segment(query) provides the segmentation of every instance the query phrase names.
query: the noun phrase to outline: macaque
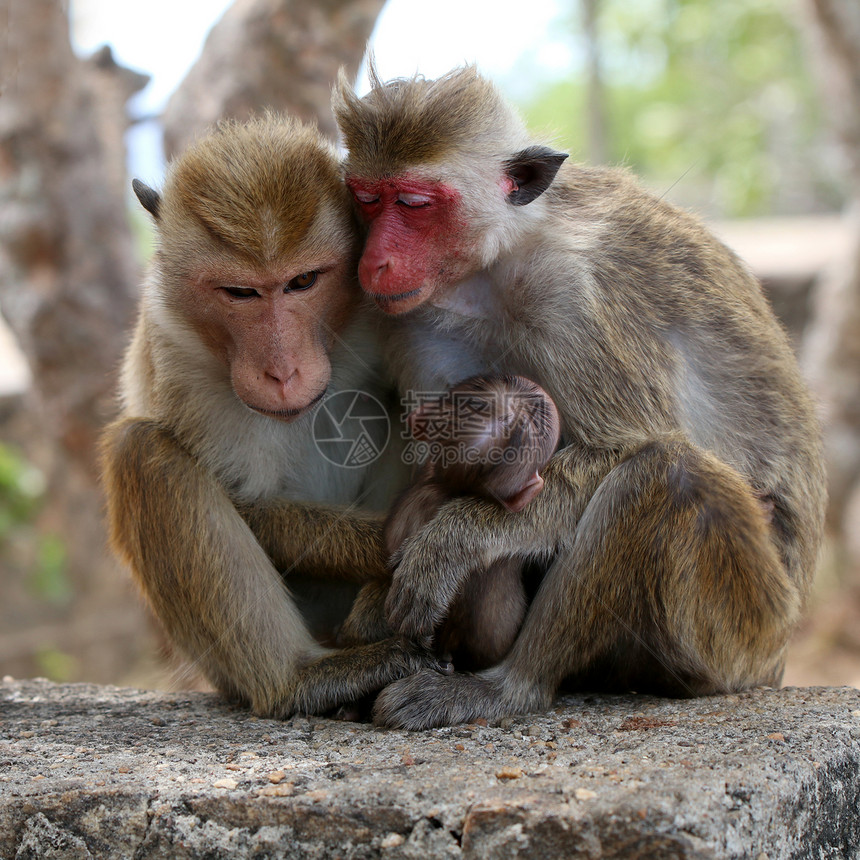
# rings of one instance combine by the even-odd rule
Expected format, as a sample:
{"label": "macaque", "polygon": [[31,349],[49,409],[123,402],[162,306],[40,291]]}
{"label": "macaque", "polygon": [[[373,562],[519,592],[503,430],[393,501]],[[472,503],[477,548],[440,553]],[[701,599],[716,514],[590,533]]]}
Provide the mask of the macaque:
{"label": "macaque", "polygon": [[[431,454],[417,481],[395,502],[383,529],[386,551],[393,557],[405,540],[426,526],[446,500],[473,494],[514,512],[522,510],[543,488],[542,469],[554,453],[559,441],[559,418],[553,402],[539,386],[521,377],[500,377],[473,377],[452,387],[444,396],[423,403],[406,418],[414,438],[428,445]],[[479,669],[495,665],[508,651],[517,634],[527,606],[520,559],[508,557],[471,571],[434,638],[436,649],[460,669]]]}
{"label": "macaque", "polygon": [[[382,508],[392,497],[382,461],[360,468],[341,468],[325,460],[315,446],[312,430],[314,408],[329,391],[358,390],[383,395],[372,325],[355,282],[356,230],[334,149],[314,130],[289,119],[264,118],[245,125],[225,124],[187,150],[170,167],[162,192],[135,181],[136,196],[154,219],[159,244],[143,293],[138,324],[122,372],[122,417],[107,429],[102,447],[112,545],[125,560],[170,638],[221,692],[268,716],[324,711],[359,698],[437,661],[418,647],[394,639],[337,651],[314,639],[276,564],[293,588],[297,572],[324,577],[335,599],[339,579],[359,583],[387,575],[379,519],[357,515],[347,517],[333,505],[365,500]],[[242,515],[252,522],[259,516],[274,518],[279,528],[252,534]]]}
{"label": "macaque", "polygon": [[500,663],[475,674],[422,671],[388,685],[377,698],[374,718],[382,724],[416,729],[546,708],[561,685],[691,696],[780,683],[786,644],[811,585],[822,531],[825,496],[819,426],[787,339],[749,270],[694,218],[646,192],[624,171],[570,164],[565,154],[535,141],[492,85],[469,66],[437,79],[379,81],[360,99],[341,77],[332,101],[347,152],[345,179],[367,231],[358,271],[361,286],[388,318],[387,356],[402,393],[443,389],[470,374],[523,375],[543,387],[558,408],[564,444],[543,471],[544,489],[516,514],[486,499],[464,496],[445,501],[429,524],[404,542],[385,606],[392,631],[420,642],[432,637],[474,569],[506,558],[545,559],[549,566],[513,645]]}

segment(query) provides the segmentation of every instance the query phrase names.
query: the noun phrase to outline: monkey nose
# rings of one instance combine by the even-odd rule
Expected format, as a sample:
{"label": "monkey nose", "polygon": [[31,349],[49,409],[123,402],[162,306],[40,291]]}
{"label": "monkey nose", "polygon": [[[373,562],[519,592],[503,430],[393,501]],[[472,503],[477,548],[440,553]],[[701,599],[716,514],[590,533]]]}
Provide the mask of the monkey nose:
{"label": "monkey nose", "polygon": [[369,256],[365,254],[360,261],[358,269],[359,279],[362,287],[373,290],[393,267],[389,257],[383,257]]}
{"label": "monkey nose", "polygon": [[285,398],[296,380],[298,372],[297,368],[286,367],[288,368],[267,370],[264,375],[266,384],[272,389],[275,389],[282,398]]}

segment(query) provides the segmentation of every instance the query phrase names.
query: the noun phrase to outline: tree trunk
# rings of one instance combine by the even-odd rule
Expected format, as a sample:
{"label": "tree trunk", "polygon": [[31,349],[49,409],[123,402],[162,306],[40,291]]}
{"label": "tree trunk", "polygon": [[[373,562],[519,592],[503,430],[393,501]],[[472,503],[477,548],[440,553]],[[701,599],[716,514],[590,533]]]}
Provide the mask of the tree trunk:
{"label": "tree trunk", "polygon": [[855,0],[804,0],[804,30],[824,101],[830,109],[832,126],[838,135],[845,173],[853,200],[845,217],[853,237],[849,250],[819,280],[815,287],[803,353],[804,366],[822,406],[830,493],[828,525],[831,536],[823,564],[816,604],[795,640],[786,671],[787,684],[828,683],[856,683],[860,640],[860,493],[860,4]]}
{"label": "tree trunk", "polygon": [[0,116],[0,160],[4,214],[0,244],[0,304],[27,357],[33,374],[36,405],[41,408],[50,434],[83,469],[95,473],[95,439],[110,407],[114,384],[111,372],[122,349],[135,304],[139,273],[126,217],[123,133],[126,129],[124,103],[147,79],[117,67],[107,51],[86,62],[75,58],[70,47],[67,17],[56,0],[0,0],[0,13],[8,26],[0,67],[4,87]]}
{"label": "tree trunk", "polygon": [[[38,520],[38,534],[57,534],[64,544],[65,567],[54,560],[55,576],[63,577],[63,588],[53,587],[54,603],[33,584],[39,562],[39,538],[4,571],[5,586],[0,619],[5,632],[0,646],[6,671],[31,672],[64,663],[68,677],[81,677],[76,667],[87,665],[87,677],[99,681],[119,677],[133,658],[146,627],[126,579],[106,549],[102,521],[102,498],[97,482],[97,440],[105,420],[112,415],[116,369],[132,319],[140,275],[126,218],[124,153],[125,102],[147,79],[116,66],[107,50],[84,62],[71,52],[66,12],[57,0],[0,0],[0,18],[4,33],[0,67],[3,89],[0,101],[0,307],[25,354],[32,372],[32,386],[4,436],[14,435],[47,477],[46,502]],[[35,657],[38,653],[50,655],[41,666]]]}
{"label": "tree trunk", "polygon": [[341,65],[352,78],[356,75],[375,21],[386,0],[318,0],[312,4],[302,0],[237,0],[210,33],[201,56],[167,106],[164,117],[166,154],[172,157],[208,127],[222,118],[246,119],[267,109],[290,113],[305,121],[316,121],[323,133],[334,139],[337,131],[330,108],[330,90]]}
{"label": "tree trunk", "polygon": [[587,123],[587,151],[589,163],[603,165],[609,162],[607,121],[606,112],[606,95],[603,81],[599,18],[601,7],[600,0],[581,0],[582,22],[586,48]]}
{"label": "tree trunk", "polygon": [[[860,530],[860,372],[860,4],[855,0],[806,0],[808,23],[807,29],[823,95],[831,110],[832,124],[838,134],[853,200],[849,215],[854,237],[852,250],[821,281],[817,288],[812,318],[805,350],[805,361],[815,389],[822,401],[825,422],[831,496],[829,523],[842,539]],[[860,578],[860,558],[853,559],[855,574]]]}

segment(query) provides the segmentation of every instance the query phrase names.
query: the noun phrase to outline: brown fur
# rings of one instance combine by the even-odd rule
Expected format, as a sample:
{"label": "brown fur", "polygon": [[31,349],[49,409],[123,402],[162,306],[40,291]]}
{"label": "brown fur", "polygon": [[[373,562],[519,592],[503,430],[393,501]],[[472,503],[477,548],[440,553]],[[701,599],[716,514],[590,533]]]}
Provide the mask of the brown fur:
{"label": "brown fur", "polygon": [[[393,317],[389,353],[404,392],[449,386],[451,370],[467,366],[474,372],[522,374],[540,384],[558,406],[565,443],[544,471],[545,489],[524,511],[515,515],[483,500],[462,497],[443,504],[433,521],[405,544],[387,603],[388,619],[396,632],[419,639],[436,629],[479,557],[483,564],[514,555],[550,559],[549,568],[510,653],[500,664],[475,676],[422,673],[389,686],[377,699],[376,718],[384,724],[416,728],[544,708],[564,679],[575,684],[691,695],[780,683],[786,643],[810,588],[821,538],[825,497],[819,429],[789,344],[750,272],[695,219],[646,193],[625,172],[574,165],[527,159],[533,143],[496,91],[469,68],[432,83],[419,80],[379,84],[361,101],[339,87],[333,101],[349,152],[345,172],[359,182],[391,168],[460,190],[460,214],[481,229],[448,237],[461,277],[446,279],[444,261],[434,261],[433,277],[419,285],[401,277],[396,290],[418,290],[408,313]],[[386,278],[403,271],[409,248],[381,248],[371,221],[367,240],[385,266],[369,274]],[[522,206],[511,196],[532,169],[540,183]],[[409,141],[433,139],[433,158],[410,157]],[[439,110],[450,111],[453,134],[437,124]],[[407,131],[389,141],[385,133],[396,123]],[[469,117],[475,117],[476,145],[470,145]],[[379,304],[394,316],[397,303]]]}
{"label": "brown fur", "polygon": [[[171,166],[169,193],[162,196],[159,218],[163,226],[162,251],[176,263],[183,263],[182,250],[188,247],[189,231],[198,225],[210,240],[202,245],[207,252],[255,268],[297,252],[297,237],[303,252],[308,253],[324,237],[311,229],[314,220],[333,213],[341,230],[348,226],[340,216],[344,188],[337,175],[332,173],[331,152],[320,146],[317,130],[290,119],[260,119],[244,124],[225,122],[204,143]],[[190,247],[193,262],[200,258],[201,246],[196,244]]]}
{"label": "brown fur", "polygon": [[[371,68],[372,92],[362,101],[352,92],[342,72],[334,97],[334,105],[344,140],[352,155],[351,165],[359,175],[374,177],[400,173],[410,165],[438,163],[453,149],[475,147],[476,137],[490,135],[497,130],[496,117],[479,108],[492,96],[492,86],[471,69],[436,80],[418,79],[382,83]],[[413,121],[418,114],[423,119],[419,124]],[[431,135],[426,134],[428,126],[435,130]]]}
{"label": "brown fur", "polygon": [[438,447],[432,455],[425,481],[436,484],[447,495],[475,494],[502,503],[511,508],[523,506],[530,498],[520,505],[517,496],[539,482],[539,472],[552,456],[559,441],[559,422],[557,410],[551,400],[539,386],[526,378],[508,375],[501,377],[471,377],[452,387],[441,399],[424,404],[408,417],[413,437]]}
{"label": "brown fur", "polygon": [[[162,195],[136,182],[140,202],[155,216],[159,246],[143,295],[140,318],[123,372],[123,416],[104,434],[103,455],[111,538],[171,638],[223,693],[249,703],[258,714],[281,716],[297,711],[319,712],[360,697],[435,661],[416,647],[394,640],[331,652],[315,641],[286,584],[295,589],[297,571],[360,583],[385,575],[378,518],[350,517],[328,504],[351,504],[377,486],[377,499],[390,498],[384,463],[361,471],[329,465],[312,446],[312,406],[329,386],[383,393],[370,326],[353,279],[356,241],[334,151],[312,129],[271,117],[245,125],[229,124],[197,143],[171,166]],[[261,517],[277,527],[260,526],[261,545],[239,513],[254,523]],[[331,603],[337,590],[333,582],[322,602]]]}
{"label": "brown fur", "polygon": [[[475,495],[520,511],[543,487],[539,473],[555,451],[559,437],[558,415],[550,399],[535,383],[521,377],[472,377],[452,387],[439,401],[424,404],[407,418],[415,438],[436,445],[418,480],[400,496],[391,509],[382,532],[389,556],[396,554],[406,540],[419,532],[434,517],[444,502],[462,495]],[[464,581],[448,615],[433,637],[436,650],[462,670],[494,666],[510,649],[527,607],[521,572],[522,563],[516,558],[499,560],[485,567],[477,566]],[[340,634],[349,643],[367,635],[374,594],[384,600],[385,592],[376,583],[368,585]],[[382,612],[382,603],[378,600],[375,611]]]}

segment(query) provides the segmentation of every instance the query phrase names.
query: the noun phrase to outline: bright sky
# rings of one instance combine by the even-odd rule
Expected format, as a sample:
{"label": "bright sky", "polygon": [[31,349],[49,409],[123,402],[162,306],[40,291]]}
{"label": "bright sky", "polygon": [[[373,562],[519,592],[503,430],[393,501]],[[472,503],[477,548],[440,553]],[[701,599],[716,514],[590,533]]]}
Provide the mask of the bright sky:
{"label": "bright sky", "polygon": [[573,61],[569,29],[563,26],[563,16],[578,8],[579,0],[441,0],[419,4],[412,0],[389,0],[378,20],[371,42],[382,78],[407,76],[419,71],[429,77],[436,77],[465,62],[476,62],[482,70],[508,88],[518,86],[515,71],[520,70],[519,83],[530,82],[533,87],[543,78],[557,76],[570,69]]}
{"label": "bright sky", "polygon": [[[565,71],[572,63],[571,39],[561,17],[578,8],[578,0],[528,0],[528,16],[524,16],[524,0],[438,0],[420,4],[413,0],[389,0],[380,16],[371,42],[383,77],[403,76],[419,71],[428,76],[436,76],[466,61],[475,62],[489,75],[502,80],[511,77],[515,67],[522,67],[531,79]],[[90,53],[108,41],[113,47],[119,62],[154,75],[143,102],[148,110],[159,109],[198,55],[208,31],[230,4],[229,0],[71,0],[74,43],[81,53]]]}
{"label": "bright sky", "polygon": [[[418,4],[415,0],[389,0],[380,17],[371,41],[381,76],[387,78],[420,72],[432,78],[466,62],[474,62],[514,98],[525,93],[545,80],[564,74],[573,65],[572,37],[563,17],[579,7],[577,0],[527,0],[527,17],[523,0],[435,0]],[[231,0],[71,0],[72,34],[76,50],[85,55],[110,42],[117,62],[152,75],[152,82],[131,103],[135,115],[157,115],[198,55],[207,33],[230,4]],[[129,139],[133,171],[156,182],[161,168],[152,152],[158,149],[151,129],[140,128]]]}

